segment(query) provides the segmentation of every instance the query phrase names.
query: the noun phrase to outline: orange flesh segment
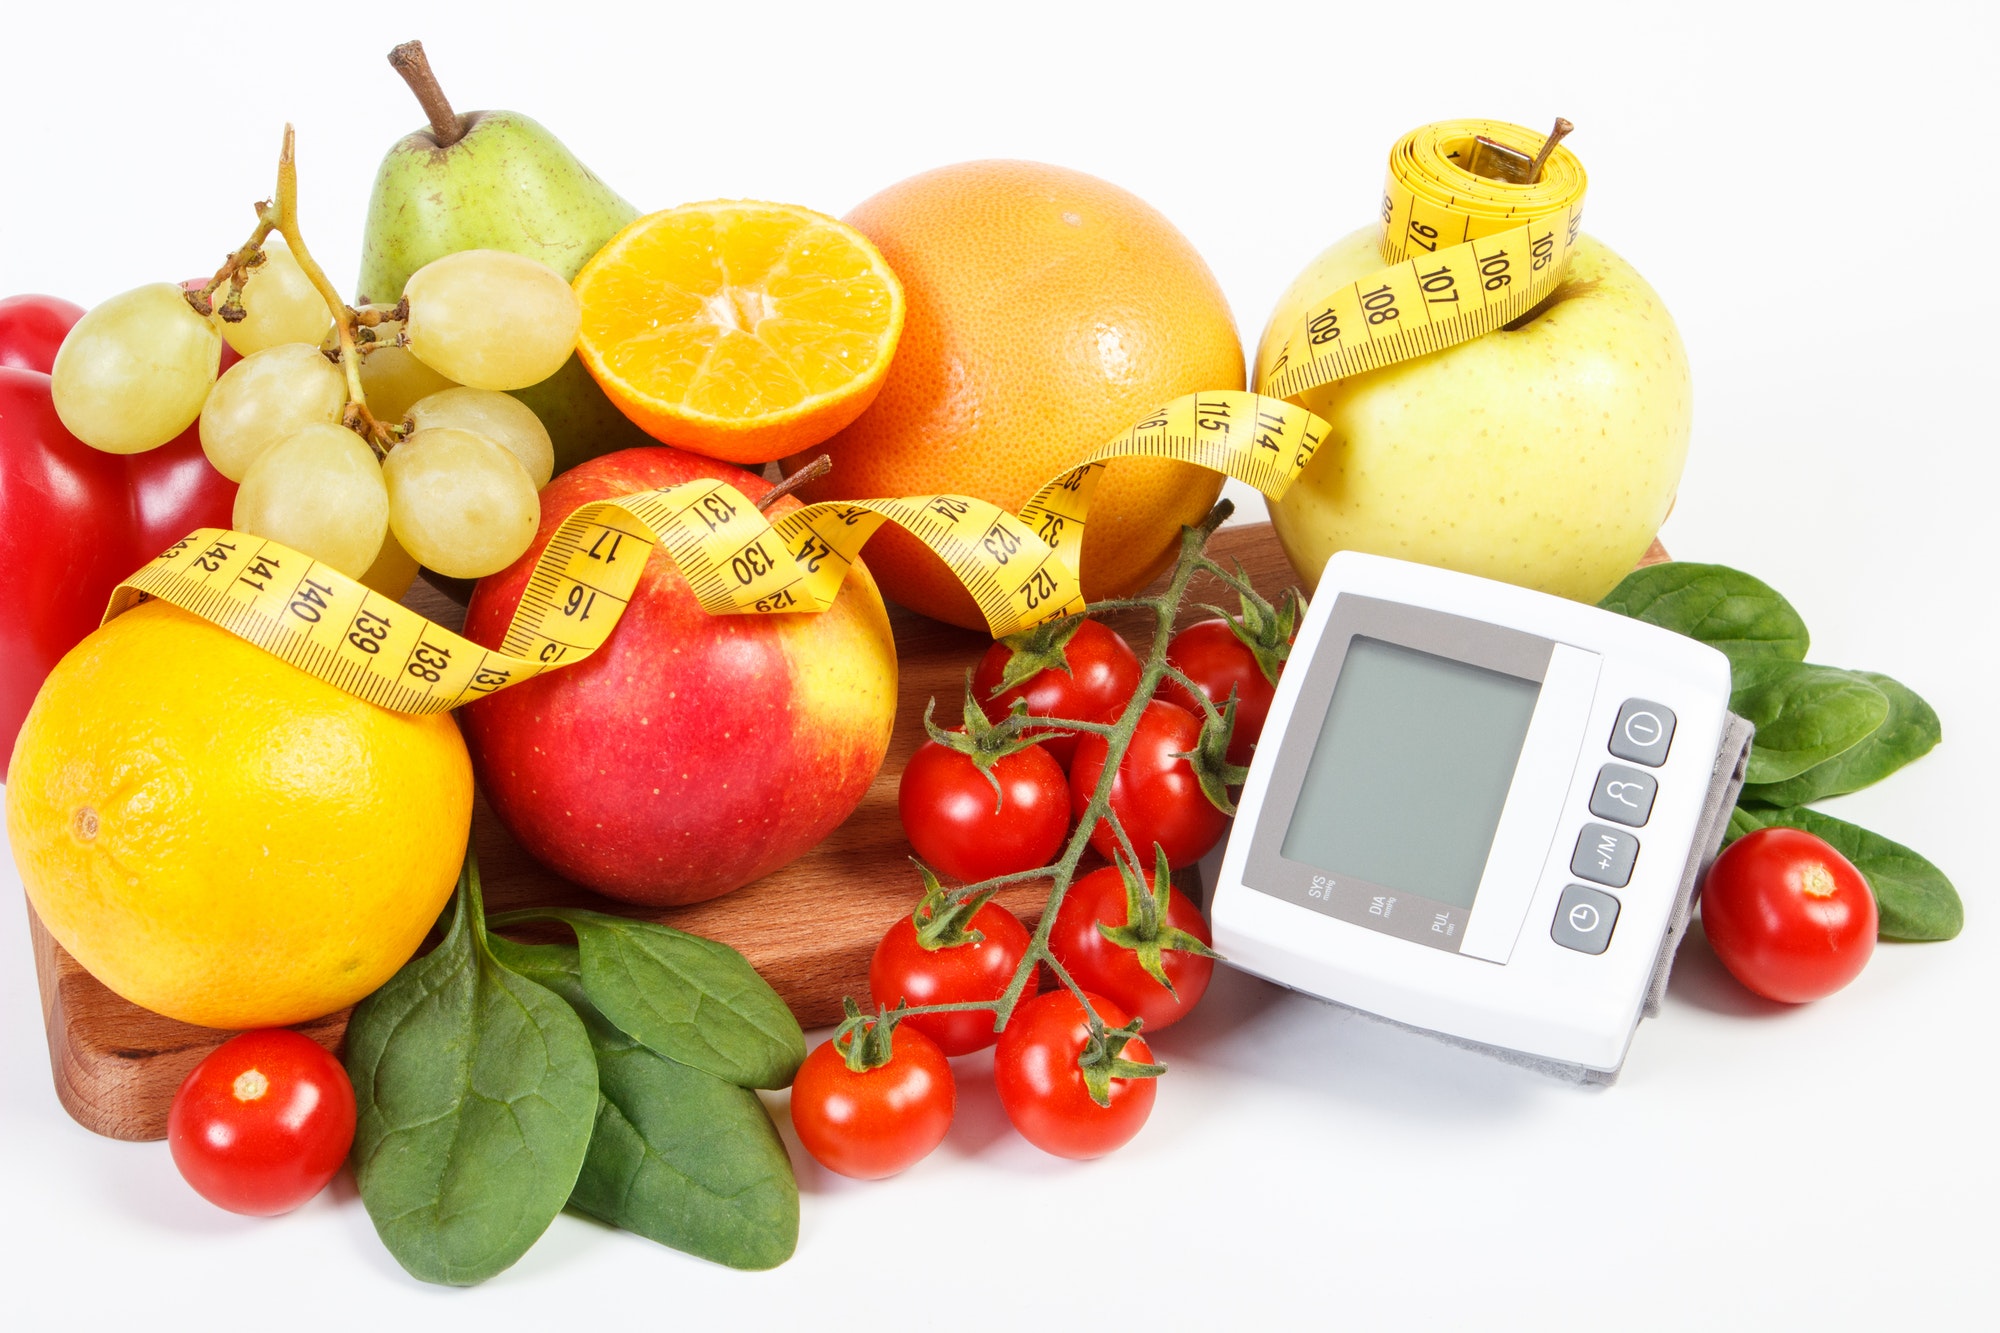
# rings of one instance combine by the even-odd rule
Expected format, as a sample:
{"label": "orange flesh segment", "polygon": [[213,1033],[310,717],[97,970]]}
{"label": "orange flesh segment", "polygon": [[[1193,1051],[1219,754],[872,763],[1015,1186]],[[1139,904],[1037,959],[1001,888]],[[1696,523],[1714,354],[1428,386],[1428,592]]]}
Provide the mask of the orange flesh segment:
{"label": "orange flesh segment", "polygon": [[842,226],[805,210],[776,206],[696,205],[655,216],[612,243],[615,251],[591,265],[581,340],[596,349],[605,370],[634,395],[665,410],[736,422],[793,411],[815,400],[837,394],[874,369],[891,351],[898,324],[898,293],[883,261]]}

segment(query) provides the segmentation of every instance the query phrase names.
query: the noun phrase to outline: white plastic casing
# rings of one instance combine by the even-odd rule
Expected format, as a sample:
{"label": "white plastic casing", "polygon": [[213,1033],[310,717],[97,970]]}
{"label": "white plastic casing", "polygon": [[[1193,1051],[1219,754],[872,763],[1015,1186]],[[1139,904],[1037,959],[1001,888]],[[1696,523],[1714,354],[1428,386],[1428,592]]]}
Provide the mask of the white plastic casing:
{"label": "white plastic casing", "polygon": [[[1425,1029],[1562,1063],[1608,1072],[1621,1067],[1644,1001],[1707,796],[1731,690],[1727,658],[1700,642],[1599,608],[1473,576],[1352,551],[1330,559],[1280,681],[1215,881],[1210,907],[1216,948],[1235,966],[1292,988]],[[1282,751],[1315,744],[1325,714],[1293,716],[1339,600],[1349,594],[1516,630],[1555,644],[1497,835],[1457,951],[1426,947],[1251,887],[1244,881],[1263,810]],[[1606,823],[1588,810],[1601,765],[1623,762],[1607,750],[1622,705],[1633,698],[1665,704],[1677,717],[1665,763],[1647,769],[1659,782],[1650,817],[1634,833],[1641,846],[1627,885],[1598,887],[1619,901],[1609,946],[1595,956],[1557,943],[1550,932],[1566,885],[1587,883],[1570,866],[1584,824]],[[1258,865],[1270,866],[1275,846],[1259,851]]]}

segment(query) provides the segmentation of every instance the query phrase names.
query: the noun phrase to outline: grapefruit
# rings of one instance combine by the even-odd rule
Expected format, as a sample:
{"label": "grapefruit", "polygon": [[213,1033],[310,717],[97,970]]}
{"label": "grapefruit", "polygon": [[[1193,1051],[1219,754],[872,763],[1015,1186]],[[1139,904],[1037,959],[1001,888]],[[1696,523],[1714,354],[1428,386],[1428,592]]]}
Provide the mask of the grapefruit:
{"label": "grapefruit", "polygon": [[[875,244],[903,283],[907,311],[900,344],[873,403],[832,440],[785,460],[788,473],[824,451],[833,457],[833,471],[801,492],[812,501],[956,492],[1018,510],[1040,485],[1168,400],[1198,390],[1243,388],[1245,361],[1229,307],[1213,275],[1188,240],[1163,216],[1128,191],[1083,173],[1028,161],[980,161],[939,168],[894,185],[861,203],[844,220]],[[1171,560],[1180,526],[1200,520],[1219,494],[1223,478],[1197,466],[1162,460],[1123,459],[1112,462],[1097,487],[1082,548],[1082,581],[1089,599],[1126,595],[1144,586]],[[887,596],[922,614],[970,628],[985,627],[975,604],[939,558],[899,529],[885,525],[866,547],[867,563]]]}

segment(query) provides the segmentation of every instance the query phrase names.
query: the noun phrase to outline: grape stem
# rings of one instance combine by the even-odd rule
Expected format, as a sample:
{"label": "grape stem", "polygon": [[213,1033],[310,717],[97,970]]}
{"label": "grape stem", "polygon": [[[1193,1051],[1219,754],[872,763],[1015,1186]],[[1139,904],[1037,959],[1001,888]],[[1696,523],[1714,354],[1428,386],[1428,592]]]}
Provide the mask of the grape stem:
{"label": "grape stem", "polygon": [[265,261],[261,246],[274,230],[286,240],[293,257],[333,314],[338,340],[338,361],[343,370],[348,395],[340,422],[360,435],[378,456],[385,456],[401,438],[401,426],[378,421],[369,411],[359,373],[360,359],[355,330],[362,324],[378,323],[381,315],[363,316],[344,302],[308,248],[299,225],[294,127],[288,123],[284,131],[274,198],[257,204],[258,224],[244,244],[228,256],[223,265],[202,288],[186,293],[190,305],[205,317],[215,313],[212,295],[227,282],[230,288],[221,311],[224,320],[242,319],[241,289],[248,272]]}

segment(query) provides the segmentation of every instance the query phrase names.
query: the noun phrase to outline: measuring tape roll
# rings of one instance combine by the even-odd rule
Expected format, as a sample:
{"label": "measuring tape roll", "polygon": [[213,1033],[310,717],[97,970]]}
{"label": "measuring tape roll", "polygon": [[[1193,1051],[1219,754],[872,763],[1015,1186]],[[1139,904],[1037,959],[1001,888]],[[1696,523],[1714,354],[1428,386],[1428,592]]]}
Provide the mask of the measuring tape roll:
{"label": "measuring tape roll", "polygon": [[1382,203],[1382,251],[1390,266],[1327,294],[1307,307],[1266,374],[1260,391],[1286,399],[1341,378],[1373,370],[1482,336],[1528,313],[1556,288],[1579,236],[1586,179],[1581,164],[1565,147],[1550,152],[1538,183],[1516,184],[1471,171],[1480,156],[1530,161],[1544,136],[1500,121],[1460,120],[1425,126],[1404,137],[1393,148]]}
{"label": "measuring tape roll", "polygon": [[1472,171],[1479,154],[1501,154],[1500,170],[1518,169],[1541,142],[1534,132],[1499,122],[1467,120],[1428,125],[1403,138],[1392,151],[1382,213],[1385,268],[1311,303],[1256,393],[1234,390],[1193,393],[1167,404],[1045,483],[1017,514],[975,497],[940,495],[812,504],[769,519],[725,481],[705,480],[584,505],[565,518],[538,559],[500,646],[484,649],[324,564],[274,541],[225,529],[199,529],[150,562],[115,590],[105,620],[149,598],[163,599],[241,636],[326,682],[386,708],[409,713],[438,713],[588,656],[609,637],[654,547],[665,549],[709,614],[813,614],[829,607],[862,548],[883,522],[894,522],[939,555],[972,595],[995,638],[1083,609],[1079,560],[1092,494],[1108,460],[1151,456],[1191,463],[1243,480],[1275,501],[1303,470],[1330,427],[1288,399],[1322,384],[1470,340],[1522,316],[1556,288],[1577,239],[1585,183],[1582,167],[1565,148],[1549,153],[1539,183],[1513,184]]}

